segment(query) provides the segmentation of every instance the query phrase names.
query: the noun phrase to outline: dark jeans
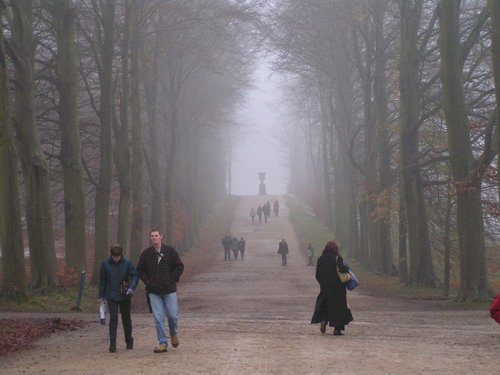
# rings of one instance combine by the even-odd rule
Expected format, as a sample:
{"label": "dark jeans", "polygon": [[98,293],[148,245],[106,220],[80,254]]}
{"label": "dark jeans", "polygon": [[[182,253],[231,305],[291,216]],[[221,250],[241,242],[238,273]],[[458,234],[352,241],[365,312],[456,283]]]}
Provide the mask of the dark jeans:
{"label": "dark jeans", "polygon": [[225,260],[230,260],[230,254],[231,250],[229,249],[224,249],[224,260],[227,261]]}
{"label": "dark jeans", "polygon": [[286,266],[287,264],[287,254],[285,253],[283,253],[281,254],[282,258],[282,266]]}
{"label": "dark jeans", "polygon": [[109,328],[109,335],[111,343],[116,343],[117,330],[118,322],[118,309],[120,311],[126,343],[130,345],[133,341],[132,332],[132,324],[130,312],[131,310],[131,297],[127,297],[122,300],[118,302],[110,300],[107,301],[110,315]]}

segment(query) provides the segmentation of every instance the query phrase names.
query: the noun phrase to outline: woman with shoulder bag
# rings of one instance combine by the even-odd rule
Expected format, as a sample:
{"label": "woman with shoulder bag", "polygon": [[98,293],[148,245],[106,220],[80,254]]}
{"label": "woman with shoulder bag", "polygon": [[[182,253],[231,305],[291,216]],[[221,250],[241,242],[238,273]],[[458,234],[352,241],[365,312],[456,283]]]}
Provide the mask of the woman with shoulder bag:
{"label": "woman with shoulder bag", "polygon": [[340,281],[339,272],[346,273],[349,271],[342,258],[339,253],[339,249],[336,241],[329,241],[325,246],[321,256],[317,259],[316,278],[320,286],[320,292],[316,301],[314,313],[311,322],[313,324],[320,323],[320,332],[325,334],[327,324],[334,329],[333,335],[342,335],[346,325],[353,320],[352,314],[347,304],[347,294],[345,284]]}

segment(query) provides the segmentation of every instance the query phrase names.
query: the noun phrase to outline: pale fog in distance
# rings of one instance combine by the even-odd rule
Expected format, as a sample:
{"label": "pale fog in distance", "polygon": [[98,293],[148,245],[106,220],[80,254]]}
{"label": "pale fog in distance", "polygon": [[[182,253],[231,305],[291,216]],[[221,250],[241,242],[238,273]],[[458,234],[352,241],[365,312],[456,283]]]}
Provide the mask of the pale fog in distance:
{"label": "pale fog in distance", "polygon": [[232,159],[231,194],[236,195],[259,195],[259,172],[265,172],[266,193],[280,195],[286,193],[289,179],[289,174],[286,168],[284,146],[279,142],[283,131],[279,116],[281,92],[277,84],[277,74],[272,76],[266,63],[261,63],[254,74],[253,89],[248,93],[247,98],[235,120],[242,125],[235,135],[232,144]]}

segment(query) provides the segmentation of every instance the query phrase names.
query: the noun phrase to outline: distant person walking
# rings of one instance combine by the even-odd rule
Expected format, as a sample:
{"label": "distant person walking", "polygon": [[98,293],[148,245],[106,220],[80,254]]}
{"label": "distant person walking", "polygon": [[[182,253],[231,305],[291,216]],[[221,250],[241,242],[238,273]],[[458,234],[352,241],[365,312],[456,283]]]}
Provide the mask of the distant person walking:
{"label": "distant person walking", "polygon": [[255,209],[252,207],[250,211],[250,215],[252,222],[253,224],[255,219],[256,214]]}
{"label": "distant person walking", "polygon": [[260,205],[257,207],[257,211],[256,212],[259,219],[259,224],[262,220],[262,217],[263,211],[262,207]]}
{"label": "distant person walking", "polygon": [[110,316],[109,327],[109,337],[110,343],[108,351],[112,353],[116,352],[116,343],[118,320],[118,309],[120,312],[127,350],[133,349],[133,345],[131,312],[131,298],[138,283],[138,275],[137,271],[130,261],[123,256],[123,249],[118,245],[113,245],[110,249],[110,256],[101,263],[99,282],[99,302],[107,302]]}
{"label": "distant person walking", "polygon": [[310,242],[306,249],[307,256],[308,260],[307,266],[313,266],[313,263],[314,249]]}
{"label": "distant person walking", "polygon": [[222,242],[223,247],[224,251],[224,261],[229,261],[230,259],[230,255],[232,244],[232,238],[228,235],[227,235],[223,237]]}
{"label": "distant person walking", "polygon": [[231,249],[232,249],[235,260],[239,259],[238,258],[239,248],[239,240],[235,237],[233,237],[232,240]]}
{"label": "distant person walking", "polygon": [[239,241],[239,249],[241,257],[241,261],[242,259],[243,261],[244,257],[246,242],[245,240],[242,236]]}
{"label": "distant person walking", "polygon": [[334,329],[333,335],[343,335],[342,331],[345,330],[345,326],[353,320],[351,312],[347,305],[347,296],[345,284],[341,283],[338,273],[337,268],[342,272],[349,272],[339,253],[338,244],[334,241],[329,241],[326,245],[321,256],[317,259],[316,279],[320,285],[320,292],[317,298],[311,323],[314,324],[320,323],[320,332],[325,334],[327,324]]}
{"label": "distant person walking", "polygon": [[265,223],[267,223],[268,217],[270,216],[271,210],[270,202],[268,201],[267,203],[263,204],[262,209],[264,216]]}
{"label": "distant person walking", "polygon": [[282,239],[279,243],[278,250],[278,254],[281,254],[282,260],[282,266],[286,266],[287,264],[287,255],[289,251],[287,241],[286,243],[285,239]]}
{"label": "distant person walking", "polygon": [[273,207],[274,209],[274,211],[276,218],[279,214],[279,208],[280,206],[278,200],[275,200]]}

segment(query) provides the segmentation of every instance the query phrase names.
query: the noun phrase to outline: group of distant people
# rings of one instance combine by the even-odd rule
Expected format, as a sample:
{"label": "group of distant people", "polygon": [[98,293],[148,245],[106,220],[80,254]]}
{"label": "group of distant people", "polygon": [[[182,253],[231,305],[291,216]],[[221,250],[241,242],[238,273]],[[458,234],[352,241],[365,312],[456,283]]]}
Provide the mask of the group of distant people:
{"label": "group of distant people", "polygon": [[[256,209],[252,207],[250,211],[250,215],[252,223],[254,223],[257,217],[259,221],[259,223],[262,222],[262,218],[264,218],[264,222],[267,223],[268,219],[271,215],[271,204],[268,200],[267,202],[262,204],[263,205],[258,205],[257,209]],[[274,201],[273,208],[276,218],[279,214],[279,209],[280,205],[278,200]]]}
{"label": "group of distant people", "polygon": [[245,251],[246,243],[245,239],[242,236],[238,241],[238,238],[228,234],[223,237],[222,241],[222,245],[224,250],[224,261],[229,261],[231,257],[231,250],[233,253],[234,259],[237,261],[239,253],[241,256],[241,260],[243,260]]}

